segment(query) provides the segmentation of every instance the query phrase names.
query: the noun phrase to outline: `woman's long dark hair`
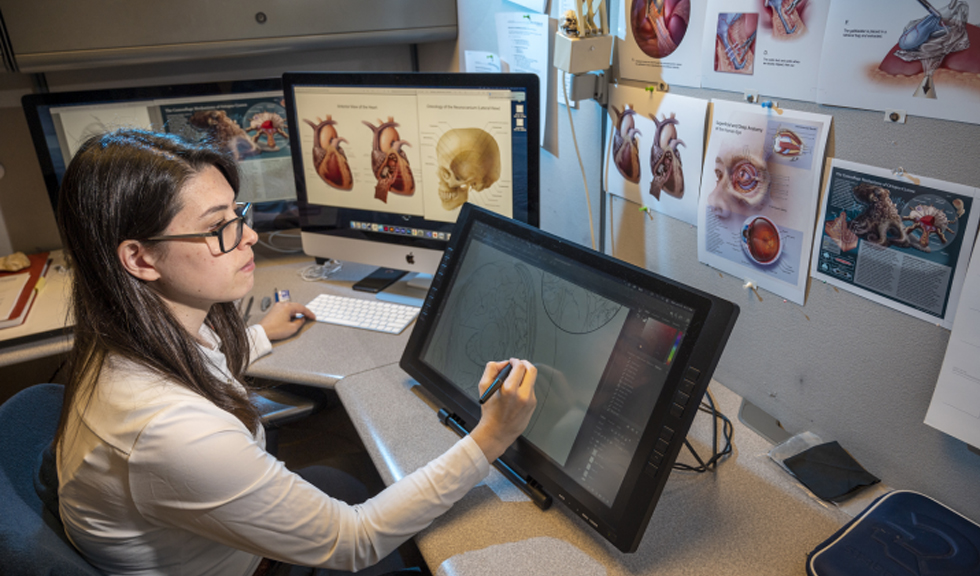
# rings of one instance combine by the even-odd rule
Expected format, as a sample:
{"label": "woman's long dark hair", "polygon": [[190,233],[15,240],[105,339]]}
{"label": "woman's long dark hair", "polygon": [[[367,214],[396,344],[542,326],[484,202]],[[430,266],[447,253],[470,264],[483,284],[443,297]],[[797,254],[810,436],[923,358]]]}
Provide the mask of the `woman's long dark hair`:
{"label": "woman's long dark hair", "polygon": [[[201,395],[239,419],[254,433],[259,427],[259,415],[248,399],[214,376],[197,342],[198,335],[188,333],[149,284],[129,274],[121,264],[116,248],[125,240],[143,240],[162,234],[181,208],[179,193],[190,179],[211,166],[221,171],[237,196],[240,176],[235,161],[218,147],[188,143],[179,137],[128,128],[88,139],[79,149],[64,175],[58,203],[58,223],[64,249],[73,270],[72,305],[74,316],[74,345],[69,357],[69,377],[56,442],[63,441],[69,410],[87,404],[108,354],[118,355],[133,361]],[[248,363],[249,350],[244,322],[231,302],[213,305],[204,321],[220,339],[232,375],[241,382]]]}

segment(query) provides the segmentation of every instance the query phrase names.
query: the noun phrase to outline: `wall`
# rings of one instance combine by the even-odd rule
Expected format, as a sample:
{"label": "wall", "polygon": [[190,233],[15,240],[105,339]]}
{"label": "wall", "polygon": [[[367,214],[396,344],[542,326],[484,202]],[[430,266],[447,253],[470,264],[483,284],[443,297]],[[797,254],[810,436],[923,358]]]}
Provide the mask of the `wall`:
{"label": "wall", "polygon": [[[827,441],[838,440],[862,465],[892,487],[921,491],[980,521],[980,502],[976,488],[980,480],[980,456],[969,451],[967,445],[922,423],[934,389],[950,332],[821,282],[810,282],[805,306],[801,307],[761,290],[762,301],[742,286],[744,281],[698,263],[696,228],[653,212],[652,221],[636,205],[615,197],[608,197],[607,253],[735,302],[741,307],[741,315],[714,377],[779,420],[791,434],[811,430]],[[980,166],[973,151],[980,136],[980,126],[910,117],[905,125],[886,123],[882,112],[865,111],[778,99],[781,108],[833,115],[833,126],[828,140],[827,155],[889,169],[901,166],[910,173],[975,186],[980,185]],[[671,92],[706,99],[741,100],[741,95],[719,91],[671,87]]]}
{"label": "wall", "polygon": [[[945,350],[949,332],[822,283],[811,284],[805,307],[798,307],[762,290],[762,303],[742,288],[742,281],[697,263],[696,228],[656,214],[651,221],[635,205],[613,197],[607,199],[606,251],[625,260],[734,301],[743,311],[715,377],[780,420],[790,433],[812,430],[827,440],[839,440],[863,465],[893,487],[920,490],[980,521],[980,503],[975,487],[980,479],[980,456],[970,453],[964,444],[922,424]],[[972,185],[980,185],[980,166],[972,152],[980,136],[980,127],[911,117],[905,125],[885,124],[882,113],[779,100],[784,108],[830,114],[834,117],[827,155],[888,168],[902,166],[912,173]],[[273,76],[287,69],[351,70],[409,70],[412,63],[407,46],[385,46],[296,55],[48,74],[51,90]],[[0,73],[0,123],[6,135],[0,142],[0,160],[7,168],[7,176],[0,181],[0,204],[15,248],[56,247],[57,239],[47,199],[22,117],[13,94],[30,90],[30,78]],[[563,105],[553,120],[559,143],[557,153],[541,151],[542,228],[572,241],[590,245],[588,217],[581,173],[571,141],[571,128]],[[464,49],[497,51],[494,14],[499,11],[521,11],[521,7],[502,0],[464,0],[458,4],[459,40],[419,46],[419,65],[423,71],[457,71]],[[598,234],[604,107],[585,101],[572,115],[585,167]],[[740,99],[740,94],[674,87],[676,93],[703,98]]]}

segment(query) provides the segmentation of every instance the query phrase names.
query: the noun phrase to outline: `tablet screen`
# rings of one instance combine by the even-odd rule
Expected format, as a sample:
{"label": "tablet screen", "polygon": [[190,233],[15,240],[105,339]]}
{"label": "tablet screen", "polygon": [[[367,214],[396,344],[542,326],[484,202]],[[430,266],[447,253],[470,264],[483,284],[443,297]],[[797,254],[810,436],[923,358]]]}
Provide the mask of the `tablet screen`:
{"label": "tablet screen", "polygon": [[[402,361],[406,370],[447,403],[470,430],[479,419],[478,384],[487,362],[515,357],[530,360],[539,369],[536,384],[537,407],[522,438],[503,459],[575,510],[594,528],[625,550],[642,535],[643,516],[660,491],[650,488],[662,483],[685,435],[707,380],[737,312],[734,305],[657,277],[645,271],[547,235],[540,231],[468,206],[461,218]],[[697,341],[715,343],[707,358]],[[709,338],[701,338],[709,319],[715,333]]]}

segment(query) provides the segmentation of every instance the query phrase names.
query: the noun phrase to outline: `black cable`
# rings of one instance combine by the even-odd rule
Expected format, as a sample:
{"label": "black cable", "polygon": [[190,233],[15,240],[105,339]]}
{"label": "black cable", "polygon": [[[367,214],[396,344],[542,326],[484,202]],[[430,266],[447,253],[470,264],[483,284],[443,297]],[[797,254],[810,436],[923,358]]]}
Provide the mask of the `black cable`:
{"label": "black cable", "polygon": [[[729,418],[717,410],[712,395],[707,391],[705,395],[707,402],[702,401],[697,409],[712,416],[713,431],[712,436],[712,456],[706,461],[702,459],[686,438],[684,444],[698,462],[699,466],[693,466],[675,461],[673,466],[674,470],[702,473],[715,468],[720,461],[732,453],[732,442],[734,431],[733,425]],[[722,431],[725,443],[720,452],[718,449],[718,420],[723,422]]]}

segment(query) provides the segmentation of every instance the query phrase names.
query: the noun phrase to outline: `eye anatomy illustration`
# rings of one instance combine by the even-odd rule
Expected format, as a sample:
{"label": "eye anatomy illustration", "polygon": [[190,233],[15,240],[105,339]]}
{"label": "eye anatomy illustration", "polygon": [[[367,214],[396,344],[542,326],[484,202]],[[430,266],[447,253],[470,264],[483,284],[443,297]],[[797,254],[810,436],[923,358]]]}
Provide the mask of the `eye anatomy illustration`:
{"label": "eye anatomy illustration", "polygon": [[635,126],[635,110],[626,105],[621,113],[615,106],[610,106],[615,116],[615,130],[613,130],[613,139],[612,146],[614,163],[623,178],[632,183],[638,183],[640,179],[639,148],[638,138],[641,134]]}
{"label": "eye anatomy illustration", "polygon": [[734,73],[750,75],[754,74],[754,66],[755,50],[758,22],[758,13],[720,13],[718,17],[716,33],[714,68],[716,72]]}
{"label": "eye anatomy illustration", "polygon": [[314,129],[313,160],[317,173],[329,186],[342,190],[351,190],[353,186],[353,179],[346,155],[340,144],[347,141],[339,136],[335,127],[337,123],[328,114],[324,120],[317,119],[316,123],[307,119],[303,120]]}
{"label": "eye anatomy illustration", "polygon": [[719,218],[728,218],[732,212],[743,214],[763,209],[764,202],[768,199],[771,179],[767,165],[761,157],[745,150],[736,150],[731,146],[723,146],[715,162],[716,186],[708,198],[708,206],[716,211]]}
{"label": "eye anatomy illustration", "polygon": [[454,210],[469,200],[469,191],[479,192],[491,187],[499,179],[501,171],[501,158],[498,144],[491,134],[479,128],[461,128],[449,130],[441,136],[436,147],[439,183],[439,196],[443,209]]}
{"label": "eye anatomy illustration", "polygon": [[377,180],[375,198],[387,203],[388,192],[409,197],[415,193],[415,184],[413,174],[406,154],[400,149],[404,146],[409,146],[408,142],[401,140],[397,128],[399,124],[395,123],[392,116],[384,123],[379,118],[377,127],[366,120],[362,122],[373,131],[372,152],[371,160],[373,172]]}
{"label": "eye anatomy illustration", "polygon": [[678,47],[686,34],[690,20],[691,5],[689,0],[633,0],[630,15],[631,26],[634,38],[639,48],[647,55],[654,58],[663,58],[673,53]]}
{"label": "eye anatomy illustration", "polygon": [[883,60],[873,75],[878,80],[890,81],[922,77],[912,96],[937,99],[936,76],[941,75],[959,84],[979,85],[975,78],[980,72],[980,47],[970,42],[970,37],[980,38],[980,28],[967,22],[969,7],[964,0],[951,0],[947,6],[938,9],[926,0],[918,0],[927,15],[907,23],[896,44]]}
{"label": "eye anatomy illustration", "polygon": [[741,234],[743,247],[751,260],[759,265],[767,265],[775,263],[781,254],[782,250],[782,242],[778,228],[772,220],[762,216],[754,216],[748,218],[743,225]]}
{"label": "eye anatomy illustration", "polygon": [[808,0],[764,0],[765,8],[769,10],[772,24],[773,38],[779,40],[789,40],[803,36],[807,30],[803,18],[803,13]]}
{"label": "eye anatomy illustration", "polygon": [[651,162],[652,179],[649,193],[659,200],[661,191],[676,198],[682,198],[684,193],[684,184],[681,160],[677,146],[685,145],[683,141],[678,138],[677,127],[679,123],[672,112],[669,118],[665,114],[663,120],[658,120],[655,115],[650,115],[657,128],[651,152]]}
{"label": "eye anatomy illustration", "polygon": [[807,149],[801,137],[795,131],[785,128],[780,128],[776,133],[773,139],[772,153],[777,156],[790,161],[796,161],[805,153]]}

